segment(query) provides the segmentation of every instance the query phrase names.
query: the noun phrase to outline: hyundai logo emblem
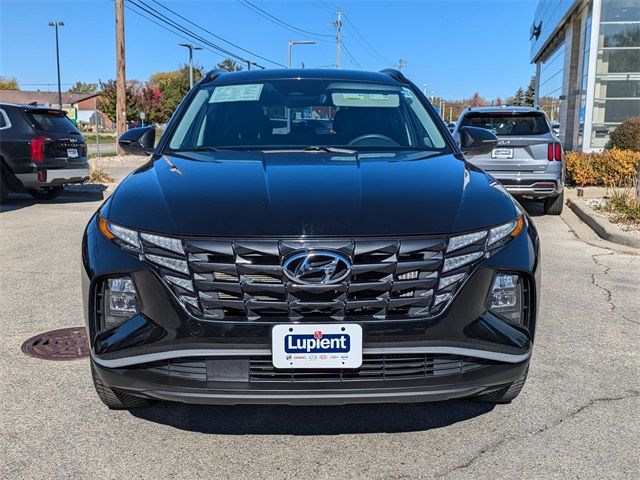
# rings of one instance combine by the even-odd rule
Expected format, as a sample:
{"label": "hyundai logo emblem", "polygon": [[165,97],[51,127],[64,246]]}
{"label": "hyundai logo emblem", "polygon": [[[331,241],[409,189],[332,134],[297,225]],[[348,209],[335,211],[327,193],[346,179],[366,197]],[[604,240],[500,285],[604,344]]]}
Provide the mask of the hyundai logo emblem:
{"label": "hyundai logo emblem", "polygon": [[299,284],[316,285],[326,285],[338,283],[347,278],[351,271],[352,266],[350,261],[341,254],[329,251],[321,251],[306,251],[295,253],[288,257],[283,264],[284,275],[294,282]]}

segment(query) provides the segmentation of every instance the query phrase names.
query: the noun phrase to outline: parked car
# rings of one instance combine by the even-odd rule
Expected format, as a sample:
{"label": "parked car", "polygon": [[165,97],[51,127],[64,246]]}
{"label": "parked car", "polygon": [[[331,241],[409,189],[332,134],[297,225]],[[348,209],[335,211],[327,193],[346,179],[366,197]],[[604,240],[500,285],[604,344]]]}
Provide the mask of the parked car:
{"label": "parked car", "polygon": [[447,129],[451,132],[453,132],[455,128],[456,124],[457,123],[452,122],[448,122],[446,123]]}
{"label": "parked car", "polygon": [[484,128],[496,134],[499,140],[498,145],[488,153],[467,156],[468,161],[489,173],[503,184],[508,191],[514,196],[542,200],[545,214],[560,215],[563,208],[564,171],[563,150],[560,141],[552,131],[547,116],[540,108],[528,107],[501,106],[492,107],[466,108],[459,117],[453,136],[459,143],[461,139],[461,129],[470,126]]}
{"label": "parked car", "polygon": [[0,200],[4,203],[10,191],[27,191],[35,198],[41,200],[53,199],[61,194],[66,184],[85,182],[89,177],[90,170],[87,161],[87,151],[85,139],[62,110],[40,107],[0,103]]}
{"label": "parked car", "polygon": [[[525,381],[533,345],[539,294],[539,240],[533,223],[512,196],[489,175],[465,161],[463,155],[490,152],[498,141],[486,128],[463,127],[460,149],[453,141],[441,119],[419,89],[398,71],[292,70],[210,72],[187,94],[155,148],[153,129],[143,128],[126,131],[118,141],[129,153],[151,155],[148,162],[127,177],[89,221],[82,243],[82,283],[93,380],[100,399],[111,408],[135,408],[156,399],[209,404],[333,404],[424,401],[466,397],[492,402],[509,402],[518,395]],[[323,111],[332,121],[331,128],[283,132],[268,114],[286,109],[292,119],[301,111]]]}

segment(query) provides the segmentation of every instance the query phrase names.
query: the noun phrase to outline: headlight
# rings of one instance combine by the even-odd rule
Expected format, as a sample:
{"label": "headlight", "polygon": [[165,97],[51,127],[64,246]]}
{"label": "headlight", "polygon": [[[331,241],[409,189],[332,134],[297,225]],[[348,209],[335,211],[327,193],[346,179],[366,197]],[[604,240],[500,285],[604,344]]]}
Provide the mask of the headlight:
{"label": "headlight", "polygon": [[111,328],[123,322],[134,315],[138,313],[138,301],[136,289],[132,279],[128,276],[120,276],[122,277],[109,278],[104,285],[102,310],[103,314],[100,329],[106,329]]}
{"label": "headlight", "polygon": [[[151,264],[171,289],[181,303],[186,306],[188,305],[198,310],[200,309],[198,298],[194,297],[195,289],[191,277],[189,266],[183,244],[181,239],[138,231],[112,223],[101,217],[98,220],[99,229],[104,236],[129,252],[136,253],[140,259]],[[186,277],[181,277],[176,274],[181,274]]]}
{"label": "headlight", "polygon": [[434,297],[432,308],[435,312],[443,310],[448,304],[459,287],[471,272],[474,267],[482,258],[486,258],[493,254],[499,248],[518,236],[522,232],[525,223],[524,216],[518,207],[518,217],[511,221],[492,228],[450,237],[448,241],[443,261],[442,272]]}
{"label": "headlight", "polygon": [[522,280],[519,275],[506,273],[498,273],[495,277],[492,286],[489,301],[489,309],[495,313],[499,314],[516,323],[522,324],[522,297],[523,293],[522,284]]}

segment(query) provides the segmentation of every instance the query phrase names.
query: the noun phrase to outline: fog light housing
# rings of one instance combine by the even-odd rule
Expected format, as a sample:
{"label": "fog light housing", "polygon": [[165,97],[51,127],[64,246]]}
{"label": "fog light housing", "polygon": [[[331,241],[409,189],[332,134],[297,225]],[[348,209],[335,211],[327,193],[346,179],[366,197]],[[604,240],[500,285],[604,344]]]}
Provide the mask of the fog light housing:
{"label": "fog light housing", "polygon": [[102,328],[105,329],[111,328],[120,324],[129,318],[138,313],[138,303],[137,293],[132,278],[128,276],[120,276],[122,277],[109,278],[105,284],[103,302],[104,302]]}
{"label": "fog light housing", "polygon": [[517,274],[503,273],[498,273],[495,277],[493,282],[489,299],[489,309],[493,312],[505,317],[509,320],[519,324],[522,324],[522,313],[523,309],[522,298],[523,294],[522,281],[521,277]]}

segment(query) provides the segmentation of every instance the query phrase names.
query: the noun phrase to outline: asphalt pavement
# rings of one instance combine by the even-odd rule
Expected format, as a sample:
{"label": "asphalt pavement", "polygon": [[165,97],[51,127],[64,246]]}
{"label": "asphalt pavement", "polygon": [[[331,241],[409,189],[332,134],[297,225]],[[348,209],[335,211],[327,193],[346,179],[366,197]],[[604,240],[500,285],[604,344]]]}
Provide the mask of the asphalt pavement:
{"label": "asphalt pavement", "polygon": [[640,478],[640,414],[640,256],[583,243],[560,217],[541,216],[539,207],[528,207],[541,234],[543,275],[541,308],[529,378],[520,396],[512,404],[493,407],[464,400],[426,404],[323,407],[250,406],[216,407],[161,403],[150,408],[131,411],[109,411],[97,398],[91,383],[88,360],[59,362],[34,359],[21,353],[21,343],[39,332],[83,324],[79,275],[81,238],[84,225],[101,202],[96,196],[75,194],[47,203],[36,203],[26,196],[17,196],[0,211],[0,394],[0,478],[128,478],[208,478],[334,478],[569,479]]}

